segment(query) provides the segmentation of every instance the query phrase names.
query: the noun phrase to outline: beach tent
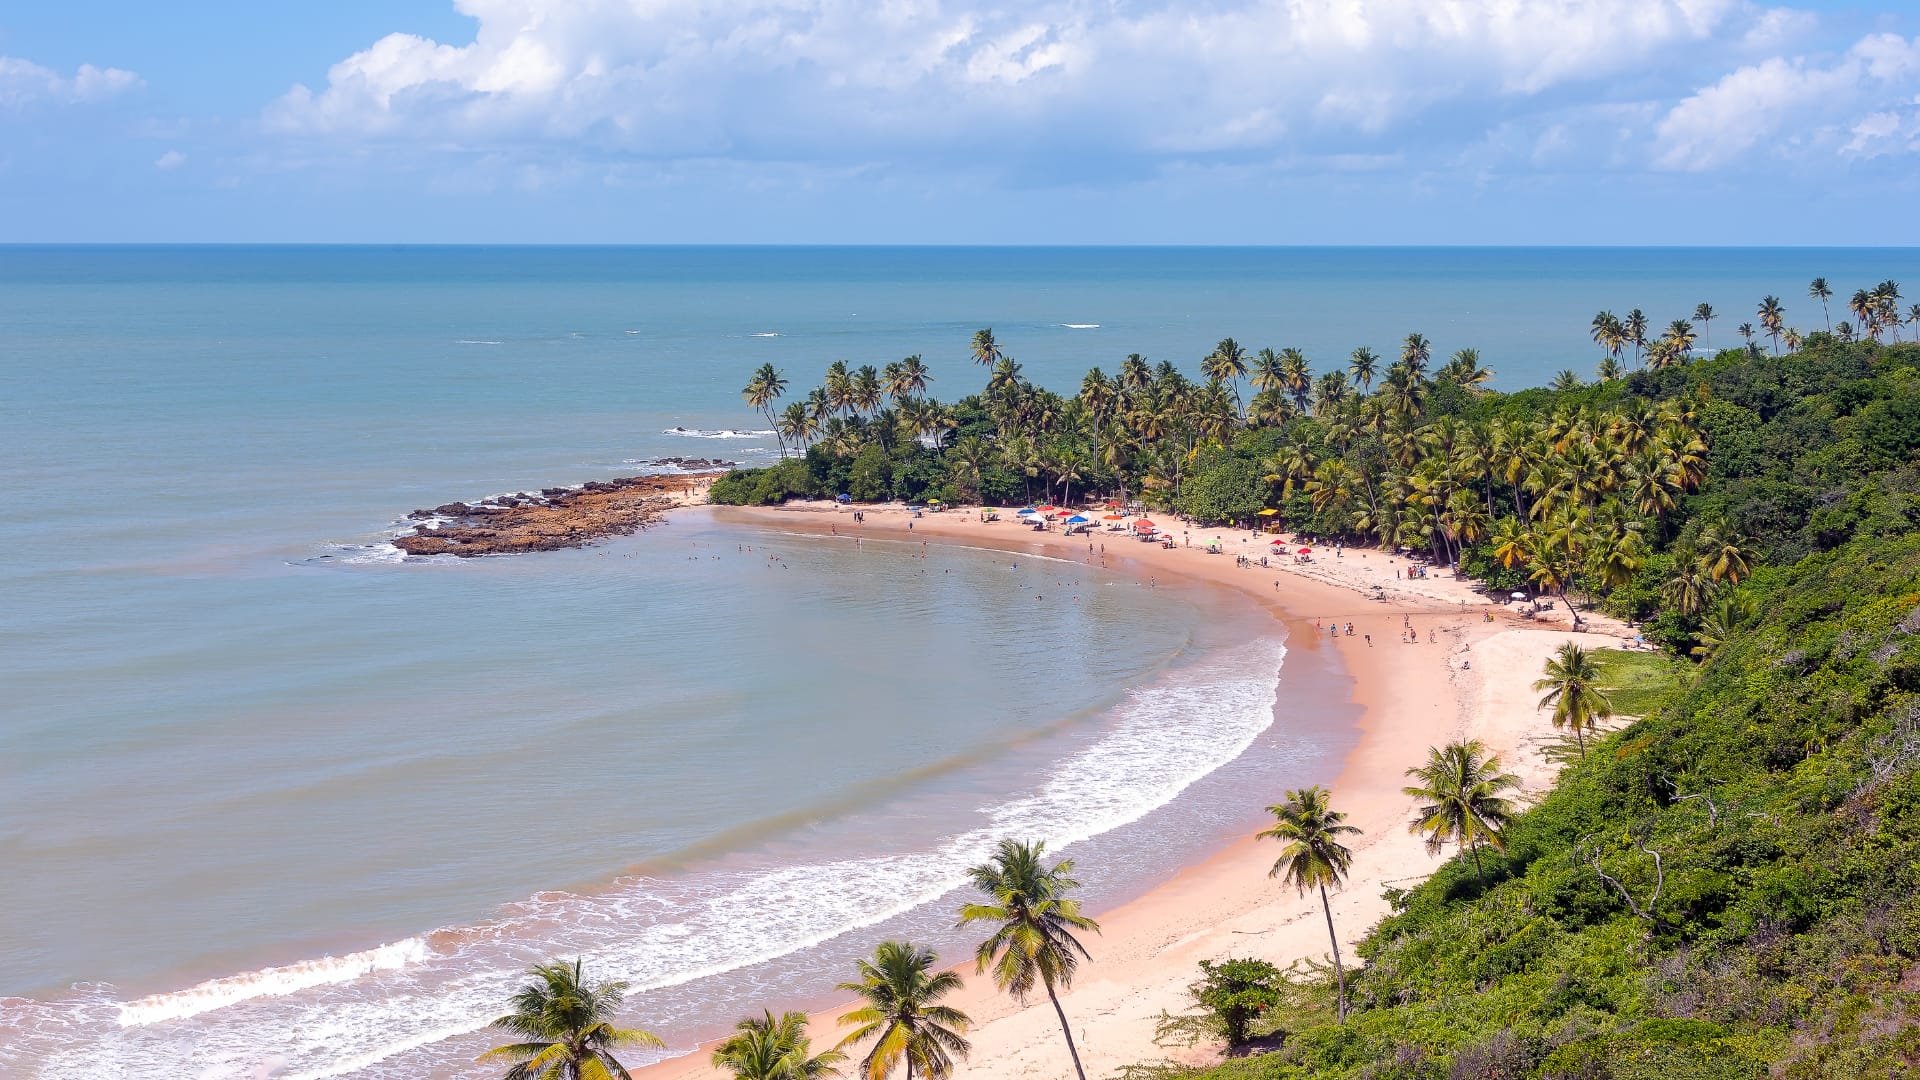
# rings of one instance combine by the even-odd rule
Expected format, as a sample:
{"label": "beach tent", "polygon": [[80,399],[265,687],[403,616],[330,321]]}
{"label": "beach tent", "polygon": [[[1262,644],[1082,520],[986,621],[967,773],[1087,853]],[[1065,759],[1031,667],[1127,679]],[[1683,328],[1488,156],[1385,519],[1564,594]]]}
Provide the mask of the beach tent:
{"label": "beach tent", "polygon": [[1268,517],[1277,515],[1280,512],[1274,508],[1266,508],[1257,512],[1257,516]]}
{"label": "beach tent", "polygon": [[1052,512],[1058,508],[1051,504],[1046,504],[1036,508],[1038,512]]}
{"label": "beach tent", "polygon": [[1154,531],[1157,527],[1154,523],[1149,520],[1143,518],[1134,522],[1133,527],[1136,531],[1147,532]]}
{"label": "beach tent", "polygon": [[1088,522],[1089,519],[1081,515],[1076,514],[1064,520],[1066,524],[1079,524]]}

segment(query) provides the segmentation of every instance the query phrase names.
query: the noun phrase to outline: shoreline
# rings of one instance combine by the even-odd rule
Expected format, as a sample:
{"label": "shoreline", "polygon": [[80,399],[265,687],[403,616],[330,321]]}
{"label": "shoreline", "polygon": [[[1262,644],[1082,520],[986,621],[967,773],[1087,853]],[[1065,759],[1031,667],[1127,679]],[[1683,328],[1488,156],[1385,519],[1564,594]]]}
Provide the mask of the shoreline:
{"label": "shoreline", "polygon": [[[713,507],[716,520],[811,534],[962,545],[1139,569],[1155,587],[1162,574],[1175,590],[1201,583],[1229,588],[1258,603],[1285,626],[1290,660],[1333,662],[1349,681],[1356,739],[1329,777],[1318,778],[1362,835],[1353,842],[1354,868],[1346,888],[1330,896],[1344,959],[1355,965],[1352,944],[1389,910],[1380,891],[1421,881],[1450,856],[1431,856],[1405,826],[1413,802],[1401,793],[1405,769],[1423,762],[1427,747],[1458,738],[1480,738],[1533,794],[1551,785],[1554,771],[1536,750],[1553,733],[1530,688],[1547,656],[1567,639],[1606,645],[1609,625],[1590,616],[1581,634],[1552,619],[1525,622],[1448,577],[1409,579],[1387,576],[1406,564],[1377,551],[1351,552],[1336,560],[1257,567],[1268,545],[1222,529],[1202,531],[1223,541],[1219,556],[1197,547],[1160,548],[1115,532],[1079,537],[1031,531],[1006,512],[998,522],[982,523],[977,512],[953,510],[916,517],[902,507],[862,507],[864,523],[854,524],[851,511],[826,502],[776,507]],[[1062,999],[1089,1075],[1106,1075],[1123,1065],[1163,1058],[1199,1065],[1217,1059],[1215,1047],[1165,1049],[1152,1044],[1154,1016],[1187,1008],[1184,987],[1198,975],[1198,960],[1253,955],[1280,964],[1328,954],[1328,940],[1317,897],[1299,898],[1265,877],[1279,846],[1244,835],[1203,853],[1134,899],[1094,914],[1103,930],[1086,941],[1093,956]],[[1068,1066],[1056,1019],[1043,997],[1015,1006],[968,962],[954,966],[968,981],[951,1002],[973,1017],[973,1055],[954,1069],[957,1076],[1057,1076]],[[684,1054],[636,1070],[658,1080],[713,1076],[710,1040]],[[793,1003],[811,1011],[810,1030],[817,1051],[838,1042],[844,1000]],[[1355,623],[1355,636],[1330,636],[1320,623]],[[1397,640],[1404,620],[1420,634],[1417,645]],[[1369,600],[1366,590],[1378,584],[1385,600]],[[1239,553],[1256,558],[1251,569],[1238,566]]]}

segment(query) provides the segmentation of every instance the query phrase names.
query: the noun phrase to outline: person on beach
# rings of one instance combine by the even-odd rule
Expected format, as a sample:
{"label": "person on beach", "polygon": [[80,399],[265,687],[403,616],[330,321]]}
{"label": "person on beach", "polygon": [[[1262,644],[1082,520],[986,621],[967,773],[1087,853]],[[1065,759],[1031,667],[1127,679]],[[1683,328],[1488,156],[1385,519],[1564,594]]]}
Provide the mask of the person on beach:
{"label": "person on beach", "polygon": [[1366,634],[1368,635],[1363,635],[1365,640],[1368,647],[1371,648],[1371,639],[1370,634]]}

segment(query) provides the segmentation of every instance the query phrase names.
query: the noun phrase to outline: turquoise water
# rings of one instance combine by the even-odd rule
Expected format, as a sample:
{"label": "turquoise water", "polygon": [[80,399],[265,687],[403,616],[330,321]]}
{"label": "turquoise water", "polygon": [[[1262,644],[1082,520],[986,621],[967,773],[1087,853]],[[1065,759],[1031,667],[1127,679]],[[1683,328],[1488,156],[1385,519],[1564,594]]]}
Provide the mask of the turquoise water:
{"label": "turquoise water", "polygon": [[1843,293],[1920,267],[1914,251],[1477,250],[0,248],[0,447],[8,506],[0,525],[0,949],[0,1066],[12,1074],[246,1075],[271,1058],[293,1076],[396,1076],[471,1059],[474,1035],[529,958],[584,951],[637,983],[648,1024],[690,1038],[754,1000],[816,992],[883,929],[944,932],[936,899],[989,838],[1012,830],[1076,843],[1102,897],[1121,896],[1244,821],[1255,792],[1329,770],[1340,714],[1299,695],[1320,674],[1282,665],[1278,631],[1225,598],[1150,596],[1127,574],[983,553],[786,537],[698,515],[597,549],[475,562],[403,561],[383,542],[410,508],[636,471],[667,454],[765,461],[772,449],[737,396],[748,369],[772,361],[803,389],[830,360],[879,364],[918,351],[949,399],[984,381],[964,353],[972,330],[988,324],[1035,381],[1071,389],[1084,367],[1137,352],[1188,366],[1229,333],[1250,347],[1296,345],[1325,367],[1364,342],[1383,354],[1417,328],[1443,353],[1472,344],[1509,388],[1593,363],[1584,328],[1594,309],[1641,307],[1661,323],[1707,300],[1725,313],[1715,341],[1770,291],[1802,327],[1820,325],[1802,290],[1819,273]]}

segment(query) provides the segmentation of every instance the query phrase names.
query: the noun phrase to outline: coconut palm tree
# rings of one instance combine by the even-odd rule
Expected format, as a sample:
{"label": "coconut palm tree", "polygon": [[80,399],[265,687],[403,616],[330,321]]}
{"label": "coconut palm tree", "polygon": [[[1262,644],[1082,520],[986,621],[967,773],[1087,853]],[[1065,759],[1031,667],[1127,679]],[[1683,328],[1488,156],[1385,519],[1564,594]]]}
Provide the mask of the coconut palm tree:
{"label": "coconut palm tree", "polygon": [[1779,337],[1784,325],[1785,310],[1776,296],[1769,295],[1763,298],[1755,312],[1763,328],[1774,341],[1774,354],[1778,354]]}
{"label": "coconut palm tree", "polygon": [[1676,319],[1669,323],[1664,339],[1669,342],[1678,360],[1684,364],[1696,338],[1690,320]]}
{"label": "coconut palm tree", "polygon": [[988,902],[966,904],[961,908],[959,926],[982,922],[998,924],[976,952],[977,971],[991,971],[997,986],[1022,1004],[1037,983],[1043,987],[1056,1013],[1079,1080],[1086,1079],[1057,990],[1069,988],[1080,960],[1091,956],[1072,931],[1100,932],[1097,922],[1081,913],[1078,901],[1067,894],[1080,884],[1071,877],[1072,862],[1064,859],[1050,868],[1043,865],[1044,842],[1026,843],[1003,839],[989,862],[969,869],[969,880]]}
{"label": "coconut palm tree", "polygon": [[1699,323],[1701,327],[1702,346],[1711,350],[1710,337],[1710,322],[1717,317],[1717,313],[1710,304],[1704,302],[1697,305],[1690,321]]}
{"label": "coconut palm tree", "polygon": [[1519,776],[1501,771],[1501,761],[1476,739],[1431,748],[1428,764],[1405,771],[1419,783],[1403,788],[1405,794],[1421,801],[1408,831],[1423,836],[1429,855],[1439,854],[1449,842],[1471,852],[1478,884],[1486,886],[1478,850],[1483,843],[1504,852],[1504,830],[1514,814],[1514,806],[1502,793],[1519,789]]}
{"label": "coconut palm tree", "polygon": [[1337,1017],[1343,1024],[1347,1011],[1344,970],[1327,894],[1327,886],[1341,887],[1349,873],[1353,853],[1340,842],[1343,836],[1360,834],[1359,828],[1344,824],[1346,814],[1330,809],[1330,792],[1316,786],[1287,793],[1281,803],[1268,807],[1276,822],[1256,836],[1277,839],[1286,844],[1268,875],[1293,886],[1302,897],[1312,888],[1318,891],[1327,925],[1337,981]]}
{"label": "coconut palm tree", "polygon": [[1550,389],[1563,392],[1579,389],[1584,384],[1579,376],[1570,369],[1562,369],[1549,384]]}
{"label": "coconut palm tree", "polygon": [[1821,303],[1826,323],[1830,333],[1832,328],[1831,320],[1827,305],[1833,294],[1832,288],[1824,277],[1815,277],[1810,283],[1808,289],[1808,297]]}
{"label": "coconut palm tree", "polygon": [[1703,661],[1709,659],[1730,641],[1740,628],[1757,614],[1757,608],[1751,596],[1745,590],[1730,589],[1720,592],[1710,606],[1703,612],[1700,627],[1696,635],[1698,643],[1690,649],[1690,655]]}
{"label": "coconut palm tree", "polygon": [[1627,334],[1627,339],[1636,347],[1636,362],[1641,362],[1647,342],[1648,318],[1641,309],[1635,308],[1630,311],[1624,322],[1624,328]]}
{"label": "coconut palm tree", "polygon": [[1620,364],[1617,358],[1613,356],[1603,356],[1596,365],[1595,376],[1600,382],[1607,382],[1621,377],[1622,371]]}
{"label": "coconut palm tree", "polygon": [[748,405],[766,417],[769,427],[774,428],[781,455],[784,459],[786,445],[784,436],[780,432],[780,425],[775,421],[774,405],[787,389],[788,382],[781,373],[768,362],[755,370],[741,392]]}
{"label": "coconut palm tree", "polygon": [[903,1063],[908,1080],[917,1074],[929,1080],[942,1080],[951,1073],[955,1057],[965,1058],[972,1047],[963,1035],[972,1023],[965,1013],[937,1002],[962,987],[964,981],[953,971],[934,971],[938,959],[932,949],[889,940],[877,946],[872,959],[857,961],[858,980],[840,984],[839,989],[857,994],[864,1003],[840,1016],[840,1025],[855,1027],[835,1049],[842,1049],[872,1037],[876,1041],[857,1065],[865,1080],[885,1080]]}
{"label": "coconut palm tree", "polygon": [[1570,728],[1575,732],[1583,757],[1585,752],[1584,732],[1591,729],[1597,721],[1612,716],[1612,702],[1597,686],[1598,666],[1591,652],[1569,641],[1562,645],[1553,658],[1547,661],[1544,668],[1544,677],[1533,684],[1533,689],[1548,691],[1539,703],[1538,708],[1553,707],[1552,721],[1555,729]]}
{"label": "coconut palm tree", "polygon": [[1379,358],[1371,349],[1365,346],[1355,347],[1350,356],[1348,371],[1354,384],[1360,387],[1363,393],[1370,391],[1370,386],[1376,374]]}
{"label": "coconut palm tree", "polygon": [[583,979],[582,962],[577,958],[571,965],[558,960],[533,966],[528,973],[533,979],[511,998],[513,1011],[489,1025],[511,1032],[522,1040],[492,1049],[479,1056],[479,1062],[512,1061],[504,1080],[628,1080],[629,1073],[613,1054],[614,1048],[622,1046],[664,1047],[664,1042],[648,1031],[616,1028],[611,1020],[623,1001],[627,982],[610,981],[588,986]]}
{"label": "coconut palm tree", "polygon": [[834,1067],[847,1056],[839,1050],[829,1050],[817,1055],[811,1055],[811,1043],[806,1033],[806,1015],[796,1012],[786,1012],[777,1020],[767,1010],[761,1018],[747,1017],[736,1024],[735,1033],[719,1043],[709,1058],[714,1068],[730,1074],[738,1080],[818,1080],[836,1074]]}
{"label": "coconut palm tree", "polygon": [[1417,378],[1423,374],[1431,358],[1431,342],[1421,334],[1416,332],[1407,335],[1403,342],[1400,354],[1400,362]]}
{"label": "coconut palm tree", "polygon": [[1231,387],[1237,413],[1240,405],[1239,381],[1247,376],[1249,368],[1245,351],[1235,340],[1229,337],[1220,341],[1215,350],[1201,361],[1201,374],[1207,378],[1220,380]]}
{"label": "coconut palm tree", "polygon": [[998,345],[991,328],[984,328],[975,332],[971,341],[970,352],[975,362],[990,369],[1003,359],[1003,353]]}

